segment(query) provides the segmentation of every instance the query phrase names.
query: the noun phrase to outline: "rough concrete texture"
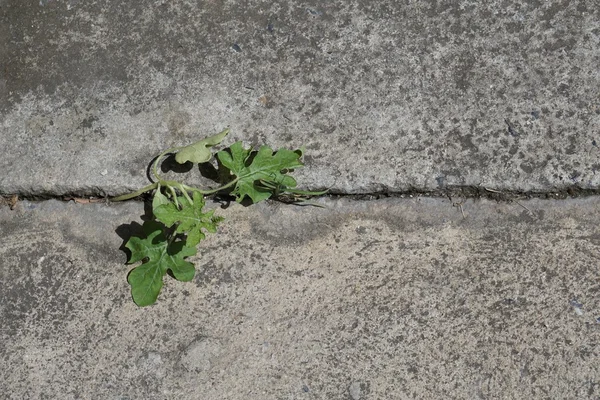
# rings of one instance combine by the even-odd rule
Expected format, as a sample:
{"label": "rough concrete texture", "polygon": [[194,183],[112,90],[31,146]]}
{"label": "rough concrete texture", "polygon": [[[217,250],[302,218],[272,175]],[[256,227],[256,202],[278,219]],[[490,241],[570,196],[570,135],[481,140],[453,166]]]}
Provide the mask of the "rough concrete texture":
{"label": "rough concrete texture", "polygon": [[304,186],[351,193],[443,188],[454,185],[481,185],[492,188],[531,191],[569,187],[597,188],[600,182],[600,101],[600,9],[596,0],[467,2],[364,0],[308,1],[111,1],[0,0],[0,169],[0,192],[28,194],[76,192],[118,194],[145,184],[144,170],[149,160],[161,150],[174,145],[182,145],[230,126],[233,139],[278,147],[307,145],[309,167],[301,175]]}
{"label": "rough concrete texture", "polygon": [[598,283],[600,199],[592,198],[559,202],[529,201],[516,204],[466,200],[461,209],[446,200],[418,198],[368,202],[330,201],[325,209],[263,204],[247,208],[236,205],[217,212],[228,217],[218,234],[208,237],[195,261],[199,272],[192,283],[180,283],[168,278],[157,305],[138,309],[129,298],[124,254],[118,250],[125,225],[140,219],[142,204],[82,205],[53,202],[18,204],[15,210],[0,208],[0,279],[0,355],[0,390],[7,399],[420,399],[600,399],[600,287]]}

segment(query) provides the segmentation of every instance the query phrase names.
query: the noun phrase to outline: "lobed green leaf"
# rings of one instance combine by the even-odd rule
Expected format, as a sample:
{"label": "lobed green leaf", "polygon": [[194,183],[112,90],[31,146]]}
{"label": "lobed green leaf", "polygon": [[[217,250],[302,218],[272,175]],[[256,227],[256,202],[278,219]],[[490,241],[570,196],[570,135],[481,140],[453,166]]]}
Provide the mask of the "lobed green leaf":
{"label": "lobed green leaf", "polygon": [[189,281],[193,279],[195,272],[194,265],[183,259],[197,254],[195,246],[189,246],[183,241],[169,242],[164,232],[164,225],[155,221],[146,221],[143,226],[143,230],[146,235],[146,238],[131,237],[125,246],[132,252],[128,263],[144,262],[130,272],[128,278],[134,302],[141,307],[154,304],[162,288],[164,275],[170,270],[175,278],[182,281]]}
{"label": "lobed green leaf", "polygon": [[180,164],[183,164],[189,161],[195,163],[203,163],[208,161],[211,159],[212,155],[210,148],[211,147],[220,143],[230,131],[229,127],[218,134],[212,136],[198,141],[190,145],[184,147],[179,150],[175,156],[175,160]]}
{"label": "lobed green leaf", "polygon": [[256,153],[252,155],[252,148],[244,149],[241,142],[235,142],[228,151],[219,151],[217,156],[222,165],[230,170],[237,180],[232,193],[240,203],[247,195],[255,203],[267,199],[274,193],[273,189],[264,184],[265,182],[292,188],[297,184],[294,178],[286,174],[292,169],[304,166],[300,160],[303,150],[296,150],[280,149],[275,154],[269,146],[261,146]]}
{"label": "lobed green leaf", "polygon": [[205,204],[202,193],[194,192],[192,205],[185,197],[179,197],[180,208],[172,202],[160,205],[154,210],[155,217],[169,227],[177,224],[175,232],[187,235],[186,243],[190,246],[195,246],[206,237],[202,229],[214,234],[217,228],[217,224],[222,220],[214,217],[214,210],[204,213],[203,208]]}

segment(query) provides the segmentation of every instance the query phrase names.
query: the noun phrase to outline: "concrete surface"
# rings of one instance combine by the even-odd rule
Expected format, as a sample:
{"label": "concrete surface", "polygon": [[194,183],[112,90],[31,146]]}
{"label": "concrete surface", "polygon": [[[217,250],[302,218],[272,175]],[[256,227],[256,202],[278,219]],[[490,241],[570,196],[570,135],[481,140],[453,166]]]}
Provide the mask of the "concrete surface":
{"label": "concrete surface", "polygon": [[83,205],[50,201],[40,203],[20,202],[12,211],[6,206],[0,209],[0,321],[0,389],[6,399],[571,399],[600,399],[600,287],[598,283],[600,199],[590,198],[557,202],[534,200],[510,204],[468,200],[459,207],[444,199],[416,198],[371,201],[320,200],[327,208],[292,207],[280,204],[263,204],[246,208],[235,205],[217,212],[227,218],[219,233],[208,238],[195,261],[199,272],[193,282],[181,283],[168,278],[157,305],[140,310],[130,300],[126,278],[125,254],[118,250],[125,227],[144,213],[142,203]]}
{"label": "concrete surface", "polygon": [[[467,2],[366,0],[303,1],[165,1],[0,0],[0,397],[10,399],[258,399],[386,400],[391,399],[600,399],[600,289],[598,271],[600,248],[600,196],[556,201],[524,200],[506,195],[600,193],[600,9],[597,0]],[[228,219],[198,250],[196,279],[188,284],[168,279],[156,305],[140,310],[130,299],[123,241],[139,223],[144,204],[86,204],[20,201],[24,196],[117,195],[146,186],[146,166],[161,150],[219,132],[228,125],[232,132],[226,143],[268,144],[275,148],[306,145],[306,168],[295,174],[302,187],[344,193],[448,191],[476,195],[478,188],[506,201],[412,197],[368,201],[317,199],[328,208],[294,207],[273,202],[245,208],[236,204],[217,211]],[[192,170],[190,183],[202,182],[199,171]]]}
{"label": "concrete surface", "polygon": [[430,190],[453,185],[481,185],[499,190],[548,191],[572,186],[597,189],[600,183],[600,68],[600,9],[596,0],[563,1],[415,2],[349,0],[292,2],[288,1],[158,1],[0,0],[0,169],[0,192],[7,194],[119,194],[146,184],[144,171],[148,161],[162,149],[194,141],[231,126],[233,139],[276,147],[307,145],[307,167],[300,175],[305,188],[331,187],[334,192],[357,193],[384,191]]}

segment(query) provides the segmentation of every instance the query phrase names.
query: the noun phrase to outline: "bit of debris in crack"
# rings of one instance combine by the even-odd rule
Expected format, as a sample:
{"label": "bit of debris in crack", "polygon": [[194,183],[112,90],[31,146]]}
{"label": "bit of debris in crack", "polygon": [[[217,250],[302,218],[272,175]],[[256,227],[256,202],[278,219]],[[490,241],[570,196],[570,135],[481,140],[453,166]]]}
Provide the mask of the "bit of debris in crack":
{"label": "bit of debris in crack", "polygon": [[19,196],[12,194],[14,195],[4,196],[0,196],[0,207],[7,205],[12,210],[15,208],[19,200]]}

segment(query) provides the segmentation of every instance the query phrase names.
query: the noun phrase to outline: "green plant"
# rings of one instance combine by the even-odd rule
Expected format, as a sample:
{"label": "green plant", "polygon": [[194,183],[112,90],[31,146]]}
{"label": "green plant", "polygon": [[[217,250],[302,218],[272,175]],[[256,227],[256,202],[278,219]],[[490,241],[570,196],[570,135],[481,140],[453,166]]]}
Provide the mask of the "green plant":
{"label": "green plant", "polygon": [[152,207],[153,217],[142,225],[143,237],[131,237],[125,245],[132,253],[127,263],[143,262],[129,272],[128,278],[134,302],[139,306],[146,306],[155,303],[163,284],[163,278],[169,271],[174,278],[181,281],[191,281],[195,274],[195,266],[185,259],[196,254],[196,247],[205,237],[205,232],[216,233],[218,224],[224,220],[212,211],[204,212],[205,196],[226,191],[239,202],[246,200],[254,204],[272,197],[279,198],[285,197],[294,201],[301,200],[303,196],[319,195],[327,192],[309,192],[295,189],[297,182],[288,174],[303,165],[301,161],[303,150],[278,149],[275,153],[269,146],[262,146],[257,150],[245,148],[241,142],[237,142],[216,154],[222,186],[207,190],[189,186],[179,181],[162,179],[157,169],[166,155],[175,154],[175,161],[180,164],[190,163],[199,164],[209,162],[213,156],[212,147],[219,144],[230,133],[228,128],[220,133],[187,146],[170,148],[162,152],[155,160],[151,168],[155,181],[135,192],[113,198],[115,202],[133,198],[148,192],[153,192]]}

